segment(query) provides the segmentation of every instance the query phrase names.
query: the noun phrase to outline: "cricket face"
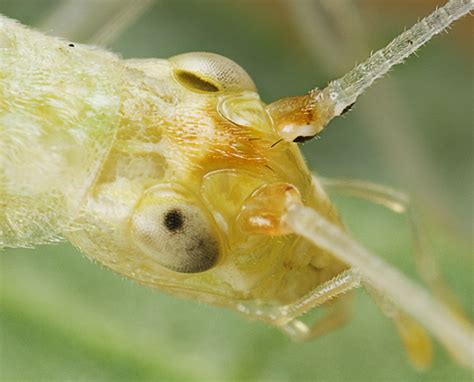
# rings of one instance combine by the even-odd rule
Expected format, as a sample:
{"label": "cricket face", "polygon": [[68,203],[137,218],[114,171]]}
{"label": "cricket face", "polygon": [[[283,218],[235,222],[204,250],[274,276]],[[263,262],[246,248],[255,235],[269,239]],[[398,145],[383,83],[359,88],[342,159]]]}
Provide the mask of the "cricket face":
{"label": "cricket face", "polygon": [[[192,235],[192,239],[186,248],[192,248],[197,254],[183,254],[183,266],[168,264],[167,268],[190,273],[205,271],[216,265],[223,256],[218,256],[225,248],[236,249],[252,234],[276,236],[288,233],[279,225],[286,203],[299,200],[300,194],[295,184],[302,185],[301,175],[306,172],[295,146],[283,141],[274,129],[272,117],[261,100],[249,75],[239,65],[224,57],[207,53],[189,53],[170,58],[161,64],[161,77],[168,80],[179,101],[166,120],[167,125],[160,143],[168,148],[167,161],[169,168],[166,177],[167,185],[161,184],[158,189],[174,194],[176,198],[172,204],[157,201],[146,204],[160,206],[158,215],[153,214],[145,220],[135,220],[136,230],[143,233],[140,240],[154,240],[150,253],[164,241],[154,234],[153,222],[159,221],[162,227],[170,212],[182,212],[183,226],[188,220],[184,211],[191,207],[194,212],[189,212],[189,224],[199,228],[215,226],[221,235],[215,235],[216,229],[205,228],[205,232],[193,234],[183,229],[181,238],[186,241],[186,234]],[[176,232],[171,232],[172,243],[180,237]],[[196,258],[196,266],[189,265],[189,258]],[[195,195],[193,203],[189,197],[186,193]],[[173,260],[179,262],[179,256],[173,255]],[[172,251],[159,249],[160,253]]]}
{"label": "cricket face", "polygon": [[245,71],[229,59],[209,53],[192,53],[174,57],[168,60],[137,61],[129,62],[129,67],[140,70],[157,82],[157,98],[142,86],[129,92],[134,94],[133,101],[124,102],[122,121],[126,121],[119,129],[114,146],[96,183],[93,198],[89,200],[87,214],[100,222],[87,225],[97,227],[77,241],[75,232],[69,236],[83,251],[121,273],[153,286],[191,283],[193,290],[210,290],[221,294],[236,290],[245,293],[271,274],[293,242],[280,220],[286,205],[291,202],[311,201],[311,179],[296,145],[282,140],[274,128],[271,116],[257,94],[254,84]]}

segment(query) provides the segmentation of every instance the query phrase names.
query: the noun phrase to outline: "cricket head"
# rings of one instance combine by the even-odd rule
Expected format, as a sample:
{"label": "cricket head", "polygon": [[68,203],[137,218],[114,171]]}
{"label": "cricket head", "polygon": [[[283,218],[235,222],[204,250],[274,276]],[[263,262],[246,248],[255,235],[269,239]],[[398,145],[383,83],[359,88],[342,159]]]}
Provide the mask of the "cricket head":
{"label": "cricket head", "polygon": [[93,228],[87,235],[73,240],[88,254],[122,273],[150,285],[181,289],[206,290],[218,294],[236,293],[242,296],[264,284],[264,280],[284,272],[285,256],[292,256],[296,239],[282,222],[282,217],[290,203],[316,204],[310,174],[295,143],[289,142],[280,135],[272,114],[281,110],[274,105],[269,108],[262,102],[251,78],[240,66],[225,57],[208,53],[189,53],[162,60],[139,60],[125,61],[130,72],[122,103],[121,121],[112,149],[102,168],[88,202],[86,215],[94,219],[87,224]]}

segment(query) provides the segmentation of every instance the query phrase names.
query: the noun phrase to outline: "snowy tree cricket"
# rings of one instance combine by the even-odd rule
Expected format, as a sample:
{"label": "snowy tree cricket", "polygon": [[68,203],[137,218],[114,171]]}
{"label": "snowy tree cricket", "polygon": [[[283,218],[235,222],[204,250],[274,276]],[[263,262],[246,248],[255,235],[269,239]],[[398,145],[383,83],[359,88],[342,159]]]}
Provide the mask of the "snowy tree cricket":
{"label": "snowy tree cricket", "polygon": [[[364,284],[376,298],[386,299],[397,308],[394,317],[406,334],[408,350],[417,364],[425,364],[427,347],[423,333],[405,313],[422,323],[462,364],[471,365],[472,330],[461,323],[453,313],[345,235],[337,215],[317,178],[311,177],[294,143],[315,136],[332,118],[343,113],[370,84],[436,34],[473,8],[472,1],[451,1],[362,64],[326,88],[266,105],[260,102],[253,82],[237,64],[217,55],[193,52],[166,60],[120,60],[106,52],[36,34],[7,19],[0,19],[1,131],[1,245],[6,247],[31,246],[64,236],[85,253],[118,272],[145,284],[178,295],[233,308],[249,316],[275,325],[295,338],[313,338],[344,320],[344,306],[350,299],[349,290]],[[406,207],[389,192],[356,182],[342,186],[401,209]],[[337,297],[333,314],[310,328],[296,317]],[[47,54],[36,48],[48,46]],[[37,68],[31,71],[33,58]]]}

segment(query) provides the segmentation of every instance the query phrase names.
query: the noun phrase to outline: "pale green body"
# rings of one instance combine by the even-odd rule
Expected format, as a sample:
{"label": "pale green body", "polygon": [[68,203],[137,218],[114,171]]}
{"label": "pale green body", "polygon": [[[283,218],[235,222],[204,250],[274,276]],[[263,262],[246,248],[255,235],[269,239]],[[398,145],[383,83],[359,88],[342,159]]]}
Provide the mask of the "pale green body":
{"label": "pale green body", "polygon": [[94,180],[111,145],[117,129],[120,100],[121,72],[117,57],[104,51],[84,46],[71,47],[65,42],[26,29],[13,21],[0,16],[0,200],[2,208],[0,212],[0,246],[29,246],[54,240],[57,235],[71,227],[71,222],[77,214],[81,203]]}

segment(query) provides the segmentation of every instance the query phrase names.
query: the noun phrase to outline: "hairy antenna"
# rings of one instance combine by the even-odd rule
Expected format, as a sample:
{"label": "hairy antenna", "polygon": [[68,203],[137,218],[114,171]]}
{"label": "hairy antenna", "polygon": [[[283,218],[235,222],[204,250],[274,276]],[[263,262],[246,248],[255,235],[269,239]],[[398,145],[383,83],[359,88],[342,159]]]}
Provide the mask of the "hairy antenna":
{"label": "hairy antenna", "polygon": [[451,25],[454,21],[474,10],[474,0],[451,0],[444,6],[436,10],[430,15],[420,21],[396,38],[384,48],[376,52],[341,78],[333,81],[323,90],[313,89],[304,96],[283,98],[267,106],[267,109],[272,116],[276,129],[281,137],[287,141],[300,142],[312,138],[322,130],[333,118],[346,112],[357,99],[373,82],[384,75],[395,65],[400,63],[433,37]]}
{"label": "hairy antenna", "polygon": [[379,50],[373,54],[364,62],[358,65],[353,69],[341,78],[333,81],[322,91],[331,101],[334,105],[333,117],[340,115],[344,110],[355,102],[358,97],[376,80],[380,78],[384,75],[395,65],[400,63],[412,54],[428,41],[435,35],[440,33],[448,27],[455,21],[470,12],[474,9],[474,0],[451,0],[444,6],[436,10],[428,16],[417,23],[408,30],[397,37],[383,49]]}

